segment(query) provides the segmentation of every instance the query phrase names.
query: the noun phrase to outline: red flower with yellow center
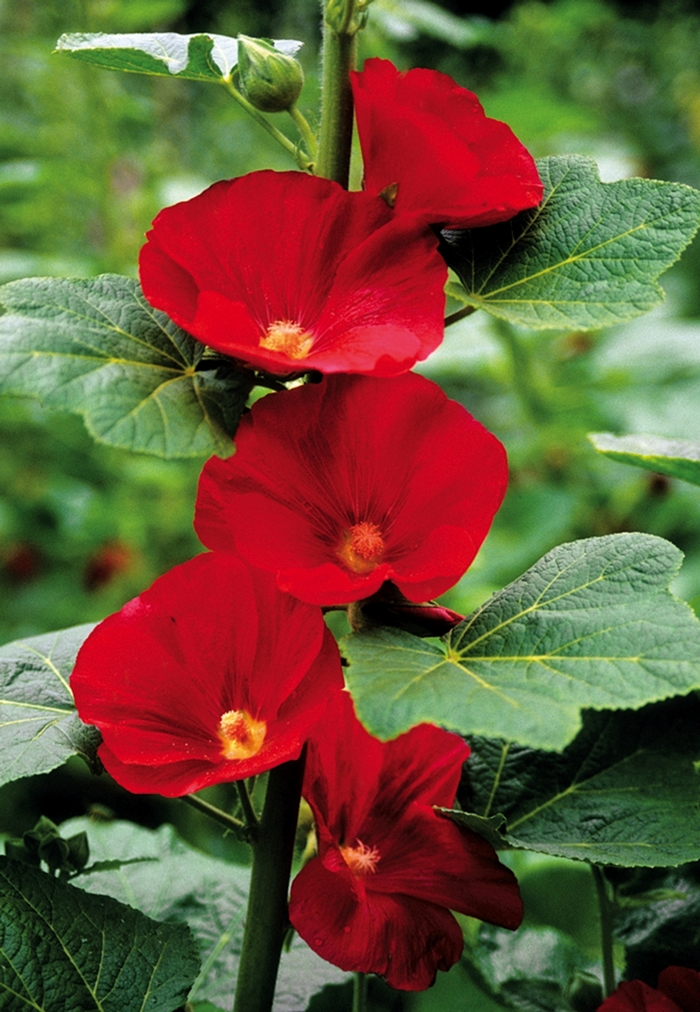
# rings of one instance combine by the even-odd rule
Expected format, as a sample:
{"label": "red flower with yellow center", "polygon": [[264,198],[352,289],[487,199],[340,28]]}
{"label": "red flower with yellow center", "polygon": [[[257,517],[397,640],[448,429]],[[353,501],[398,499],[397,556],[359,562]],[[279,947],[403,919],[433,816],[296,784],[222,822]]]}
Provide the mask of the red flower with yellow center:
{"label": "red flower with yellow center", "polygon": [[441,72],[418,68],[401,73],[387,60],[374,58],[366,60],[363,71],[351,73],[359,135],[364,161],[364,182],[367,193],[383,194],[398,212],[418,215],[423,221],[451,228],[471,228],[506,221],[520,211],[539,205],[544,191],[533,158],[506,124],[487,117],[476,96]]}
{"label": "red flower with yellow center", "polygon": [[343,687],[338,651],[319,610],[279,592],[271,575],[250,568],[240,557],[220,553],[200,556],[164,574],[151,588],[99,624],[83,644],[70,681],[81,720],[99,727],[104,739],[98,754],[115,780],[132,792],[179,796],[216,783],[246,778],[298,757],[311,727],[324,709],[329,695]]}
{"label": "red flower with yellow center", "polygon": [[437,239],[430,230],[410,216],[396,218],[382,199],[362,193],[349,193],[334,182],[296,172],[279,173],[265,170],[215,184],[194,198],[164,209],[156,218],[140,256],[140,277],[145,297],[203,343],[270,373],[287,374],[310,370],[396,376],[435,350],[443,338],[445,264],[437,250]]}
{"label": "red flower with yellow center", "polygon": [[460,958],[463,942],[461,930],[450,909],[515,929],[523,916],[516,880],[485,840],[435,813],[432,805],[451,807],[469,747],[458,737],[426,723],[385,744],[371,737],[356,719],[349,695],[336,696],[311,738],[303,793],[315,816],[319,852],[295,878],[291,889],[290,922],[314,951],[342,969],[383,975],[392,987],[419,991],[432,985],[438,969],[447,970]]}
{"label": "red flower with yellow center", "polygon": [[410,601],[424,601],[443,593],[462,576],[478,551],[505,493],[507,478],[506,454],[499,441],[431,381],[414,374],[388,379],[340,376],[265,397],[255,404],[238,429],[235,455],[226,460],[212,458],[202,470],[194,524],[202,543],[214,550],[237,551],[252,564],[276,574],[280,588],[308,602],[325,605],[342,604],[372,596],[385,581],[392,581]]}

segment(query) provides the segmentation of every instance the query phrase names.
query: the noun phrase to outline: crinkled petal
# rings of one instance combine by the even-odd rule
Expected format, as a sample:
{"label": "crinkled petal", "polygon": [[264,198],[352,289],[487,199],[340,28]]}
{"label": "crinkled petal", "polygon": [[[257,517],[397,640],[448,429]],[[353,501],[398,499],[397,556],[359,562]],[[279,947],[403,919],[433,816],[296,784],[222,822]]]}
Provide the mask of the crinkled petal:
{"label": "crinkled petal", "polygon": [[599,1007],[598,1012],[683,1012],[677,1004],[662,992],[649,986],[640,980],[622,982],[618,987]]}
{"label": "crinkled petal", "polygon": [[677,1004],[683,1012],[700,1012],[700,973],[690,968],[677,966],[672,966],[665,969],[659,974],[657,987]]}
{"label": "crinkled petal", "polygon": [[346,874],[329,872],[317,857],[304,867],[292,884],[290,903],[290,919],[297,932],[318,955],[344,970],[380,974],[394,988],[413,991],[424,990],[434,982],[437,970],[447,970],[459,960],[463,947],[462,933],[454,917],[445,908],[404,897],[373,893],[368,887],[365,902],[359,902]]}

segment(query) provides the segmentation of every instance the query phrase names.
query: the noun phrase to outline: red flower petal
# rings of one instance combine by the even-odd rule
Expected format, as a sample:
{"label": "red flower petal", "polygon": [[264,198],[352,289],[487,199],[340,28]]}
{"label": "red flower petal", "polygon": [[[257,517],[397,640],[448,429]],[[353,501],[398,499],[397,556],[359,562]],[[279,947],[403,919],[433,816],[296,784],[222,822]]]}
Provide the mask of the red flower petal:
{"label": "red flower petal", "polygon": [[259,400],[237,430],[237,454],[225,461],[213,457],[202,470],[194,524],[201,541],[212,549],[237,551],[252,564],[276,573],[280,588],[314,604],[341,604],[368,597],[390,579],[411,602],[436,597],[455,583],[473,561],[505,492],[508,471],[503,446],[457,403],[449,401],[439,387],[420,376],[411,374],[384,380],[339,376]]}
{"label": "red flower petal", "polygon": [[683,1012],[700,1012],[700,974],[695,970],[685,967],[673,966],[665,969],[659,974],[657,988],[664,993],[676,1003]]}
{"label": "red flower petal", "polygon": [[[70,682],[81,719],[99,727],[105,741],[99,753],[109,772],[129,790],[178,796],[217,782],[241,779],[298,756],[311,728],[326,706],[329,695],[343,687],[338,650],[318,611],[278,592],[274,579],[233,555],[202,555],[164,575],[146,592],[100,624],[84,642]],[[227,739],[239,743],[243,735],[247,744],[235,757],[224,753]],[[240,729],[230,721],[244,713]],[[228,731],[222,730],[223,715],[229,715]]]}
{"label": "red flower petal", "polygon": [[204,343],[259,368],[278,374],[311,370],[396,376],[433,351],[442,340],[446,269],[434,234],[410,216],[396,218],[382,200],[364,193],[349,193],[331,181],[293,172],[280,174],[268,170],[217,183],[191,200],[164,209],[155,220],[140,258],[140,275],[145,297]]}
{"label": "red flower petal", "polygon": [[459,86],[444,73],[418,68],[401,74],[388,60],[368,59],[362,72],[351,74],[365,174],[365,189],[376,195],[396,185],[395,211],[418,215],[422,220],[452,228],[469,228],[503,222],[522,210],[539,205],[544,191],[533,159],[506,124],[487,117],[475,95]]}
{"label": "red flower petal", "polygon": [[368,892],[365,901],[358,901],[348,876],[327,871],[319,858],[315,858],[301,870],[292,884],[290,903],[290,918],[299,935],[323,958],[345,970],[383,975],[393,988],[408,990],[422,990],[431,986],[438,970],[447,970],[460,958],[463,947],[462,932],[454,917],[443,907],[405,897]]}
{"label": "red flower petal", "polygon": [[650,987],[638,979],[621,983],[618,987],[599,1007],[598,1012],[681,1012],[678,1006],[668,997],[660,991]]}
{"label": "red flower petal", "polygon": [[513,874],[499,862],[488,842],[434,813],[432,804],[451,805],[469,747],[458,737],[431,725],[421,725],[391,742],[379,743],[358,723],[348,694],[336,696],[311,737],[303,792],[315,815],[320,856],[305,867],[292,885],[290,920],[313,950],[342,968],[383,974],[392,986],[411,990],[425,988],[433,982],[437,969],[446,969],[459,959],[463,943],[449,908],[515,929],[522,919],[522,906]]}

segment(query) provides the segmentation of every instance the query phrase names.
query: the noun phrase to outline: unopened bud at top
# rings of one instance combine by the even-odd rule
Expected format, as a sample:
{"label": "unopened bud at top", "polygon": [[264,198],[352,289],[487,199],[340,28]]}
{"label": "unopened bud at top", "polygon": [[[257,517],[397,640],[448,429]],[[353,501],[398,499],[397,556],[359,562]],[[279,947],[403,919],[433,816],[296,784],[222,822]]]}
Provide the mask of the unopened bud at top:
{"label": "unopened bud at top", "polygon": [[287,110],[295,103],[301,91],[304,81],[302,68],[296,59],[277,50],[268,40],[255,39],[239,34],[238,39],[238,64],[241,91],[253,106],[262,112],[277,112]]}

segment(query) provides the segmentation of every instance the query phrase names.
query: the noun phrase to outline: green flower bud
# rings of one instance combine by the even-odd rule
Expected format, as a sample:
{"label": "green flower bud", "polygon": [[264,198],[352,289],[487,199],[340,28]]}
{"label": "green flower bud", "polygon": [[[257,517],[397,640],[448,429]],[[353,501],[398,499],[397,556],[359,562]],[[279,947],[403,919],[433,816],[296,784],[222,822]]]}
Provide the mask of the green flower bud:
{"label": "green flower bud", "polygon": [[264,112],[277,112],[286,110],[295,103],[301,91],[304,81],[302,68],[297,60],[276,50],[268,41],[238,35],[238,65],[241,92],[255,108]]}

